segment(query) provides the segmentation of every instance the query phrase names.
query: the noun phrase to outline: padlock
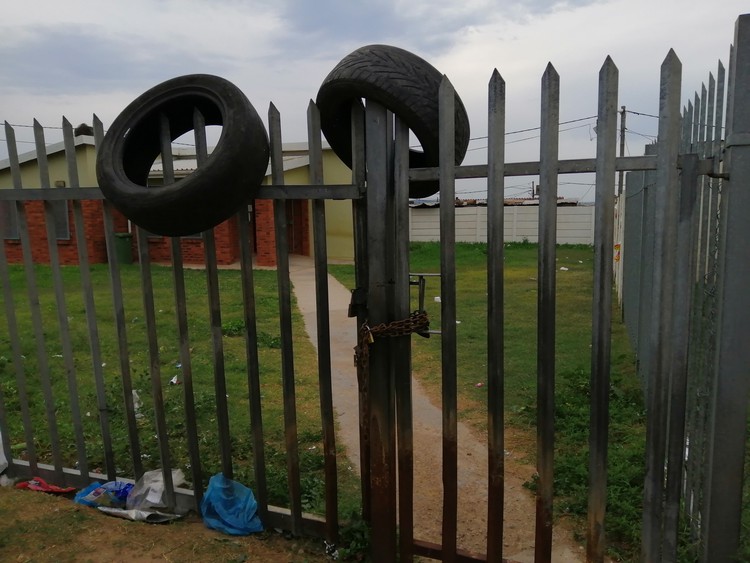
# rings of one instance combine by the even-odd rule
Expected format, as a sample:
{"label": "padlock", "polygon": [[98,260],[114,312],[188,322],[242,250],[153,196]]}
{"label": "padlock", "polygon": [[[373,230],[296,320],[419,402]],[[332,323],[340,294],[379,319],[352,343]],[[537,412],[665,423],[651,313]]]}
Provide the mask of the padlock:
{"label": "padlock", "polygon": [[362,328],[362,330],[366,332],[366,336],[367,342],[368,344],[372,344],[374,342],[374,338],[370,328],[368,324],[364,324]]}

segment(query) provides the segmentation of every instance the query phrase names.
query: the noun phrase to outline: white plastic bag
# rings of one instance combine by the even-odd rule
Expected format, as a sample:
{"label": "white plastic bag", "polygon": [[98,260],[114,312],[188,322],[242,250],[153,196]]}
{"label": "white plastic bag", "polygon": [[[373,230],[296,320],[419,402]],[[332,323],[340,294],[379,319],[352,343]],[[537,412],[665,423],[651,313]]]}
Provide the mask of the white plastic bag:
{"label": "white plastic bag", "polygon": [[162,523],[172,521],[181,517],[180,515],[138,510],[128,510],[110,507],[98,506],[98,510],[112,516],[114,516],[135,521],[141,521],[149,523]]}
{"label": "white plastic bag", "polygon": [[5,455],[4,451],[2,447],[2,435],[0,432],[0,474],[3,473],[8,466],[8,462]]}
{"label": "white plastic bag", "polygon": [[[148,511],[155,509],[166,507],[166,499],[163,475],[162,469],[148,471],[138,480],[127,498],[126,505],[127,510],[135,510]],[[184,473],[179,469],[172,469],[172,479],[174,487],[182,485],[185,481]]]}

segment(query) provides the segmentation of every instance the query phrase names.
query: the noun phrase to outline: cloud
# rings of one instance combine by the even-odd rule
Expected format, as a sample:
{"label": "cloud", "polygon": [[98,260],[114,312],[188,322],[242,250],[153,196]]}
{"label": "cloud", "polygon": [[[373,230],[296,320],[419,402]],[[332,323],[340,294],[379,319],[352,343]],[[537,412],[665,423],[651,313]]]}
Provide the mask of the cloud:
{"label": "cloud", "polygon": [[[181,73],[190,68],[205,66],[202,54],[182,49],[177,46],[165,45],[153,39],[128,34],[110,38],[106,38],[85,28],[62,30],[54,28],[41,28],[23,43],[5,46],[0,52],[5,63],[0,69],[0,92],[4,93],[22,90],[32,91],[36,94],[54,94],[64,95],[94,91],[103,92],[114,91],[134,82],[147,85]],[[226,69],[227,63],[223,61],[214,61],[219,72]]]}
{"label": "cloud", "polygon": [[[303,0],[295,0],[283,4],[282,16],[286,25],[290,27],[289,40],[298,54],[314,52],[330,53],[333,48],[343,45],[353,45],[357,46],[384,41],[401,36],[408,32],[405,21],[396,13],[392,4],[388,2],[376,3],[360,3],[347,0],[318,0],[314,2]],[[339,51],[331,53],[334,57],[343,54]]]}
{"label": "cloud", "polygon": [[[451,50],[439,56],[433,64],[449,75],[470,110],[474,132],[482,132],[486,102],[486,85],[493,68],[497,68],[506,81],[508,97],[508,126],[513,129],[539,124],[541,76],[550,61],[561,76],[561,119],[574,119],[596,113],[599,69],[609,54],[619,69],[620,103],[642,112],[654,113],[658,111],[659,79],[660,65],[670,48],[674,47],[684,64],[683,74],[686,98],[708,78],[709,71],[715,71],[718,57],[727,61],[733,21],[741,9],[740,2],[728,3],[725,12],[719,13],[711,6],[696,6],[689,15],[678,11],[679,2],[667,1],[655,3],[644,0],[615,0],[602,3],[584,3],[576,6],[559,4],[553,9],[528,19],[507,20],[500,15],[488,17],[485,22],[460,30]],[[670,26],[676,15],[680,13],[680,21]],[[571,148],[561,143],[561,152]],[[588,137],[588,131],[581,131],[583,137]]]}
{"label": "cloud", "polygon": [[105,90],[130,80],[148,80],[213,68],[220,72],[240,65],[242,61],[263,59],[279,52],[278,45],[283,43],[285,32],[275,9],[261,2],[247,3],[227,1],[214,3],[134,0],[128,3],[114,2],[103,13],[101,5],[78,1],[68,3],[62,8],[50,2],[39,2],[30,18],[30,10],[22,10],[16,3],[0,25],[0,55],[5,62],[2,72],[3,84],[18,88],[88,90],[93,86]]}
{"label": "cloud", "polygon": [[[747,9],[745,0],[722,0],[721,4],[697,4],[685,9],[681,0],[521,0],[499,3],[492,0],[364,0],[357,2],[338,0],[219,0],[214,2],[166,0],[70,0],[64,3],[41,0],[32,4],[15,2],[4,7],[0,30],[0,96],[2,103],[0,119],[28,125],[35,116],[45,125],[58,126],[63,113],[73,122],[89,121],[95,111],[107,126],[125,105],[156,83],[180,74],[203,72],[222,75],[242,89],[262,116],[272,100],[281,112],[284,140],[306,140],[306,107],[326,75],[340,59],[359,46],[370,43],[389,43],[412,51],[448,75],[467,106],[474,138],[486,135],[487,82],[496,67],[507,82],[507,130],[530,128],[539,125],[541,75],[550,61],[561,76],[561,120],[576,119],[596,113],[599,68],[609,54],[619,69],[619,104],[639,112],[658,112],[659,67],[669,48],[674,48],[683,63],[684,100],[688,100],[722,58],[726,64],[736,16]],[[564,158],[594,155],[596,138],[586,122],[579,128],[561,133],[560,154]],[[538,141],[532,132],[524,142],[509,136],[508,160],[529,160],[538,158]],[[627,127],[644,134],[655,134],[655,119],[630,115]],[[471,144],[470,158],[479,163],[484,157],[481,137]],[[628,136],[632,155],[640,153],[645,137]]]}

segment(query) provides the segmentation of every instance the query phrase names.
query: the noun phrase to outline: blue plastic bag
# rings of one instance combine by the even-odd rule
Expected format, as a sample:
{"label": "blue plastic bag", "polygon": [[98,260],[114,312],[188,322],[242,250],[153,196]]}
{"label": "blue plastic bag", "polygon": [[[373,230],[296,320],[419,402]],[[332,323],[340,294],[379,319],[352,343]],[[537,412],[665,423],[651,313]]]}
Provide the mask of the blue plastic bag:
{"label": "blue plastic bag", "polygon": [[119,481],[113,481],[102,484],[99,482],[94,482],[76,494],[74,500],[77,503],[96,508],[100,506],[120,508],[124,508],[128,495],[133,488],[133,484]]}
{"label": "blue plastic bag", "polygon": [[226,478],[220,473],[210,477],[208,488],[201,501],[201,511],[204,523],[208,528],[217,530],[232,535],[245,535],[263,531],[263,526],[257,512],[257,503],[251,489],[235,481]]}

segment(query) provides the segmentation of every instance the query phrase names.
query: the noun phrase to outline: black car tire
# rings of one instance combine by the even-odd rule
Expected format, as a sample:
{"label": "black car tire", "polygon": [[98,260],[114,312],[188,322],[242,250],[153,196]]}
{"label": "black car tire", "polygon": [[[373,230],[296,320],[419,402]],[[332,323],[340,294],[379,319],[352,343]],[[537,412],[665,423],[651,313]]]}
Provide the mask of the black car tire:
{"label": "black car tire", "polygon": [[[197,233],[209,229],[230,217],[255,195],[266,174],[269,157],[269,144],[267,132],[259,116],[245,95],[233,84],[217,76],[197,74],[178,77],[164,82],[145,92],[125,108],[111,125],[97,153],[97,178],[103,194],[120,211],[134,223],[155,234],[166,236],[179,236]],[[168,119],[172,141],[193,128],[194,108],[202,113],[206,125],[221,125],[222,131],[216,146],[203,164],[186,177],[178,179],[172,184],[151,187],[147,185],[149,172],[160,153],[160,124],[162,115]]]}
{"label": "black car tire", "polygon": [[[340,61],[324,80],[317,95],[316,103],[320,112],[322,131],[337,156],[348,166],[352,165],[351,132],[351,111],[352,103],[362,98],[371,99],[385,106],[407,124],[421,144],[423,151],[410,150],[410,168],[438,166],[439,160],[438,90],[442,79],[441,73],[430,64],[411,52],[389,45],[370,45],[359,48]],[[455,165],[460,164],[465,156],[470,136],[468,116],[460,97],[456,93],[455,102]],[[439,191],[439,181],[410,182],[410,197],[422,199]]]}

